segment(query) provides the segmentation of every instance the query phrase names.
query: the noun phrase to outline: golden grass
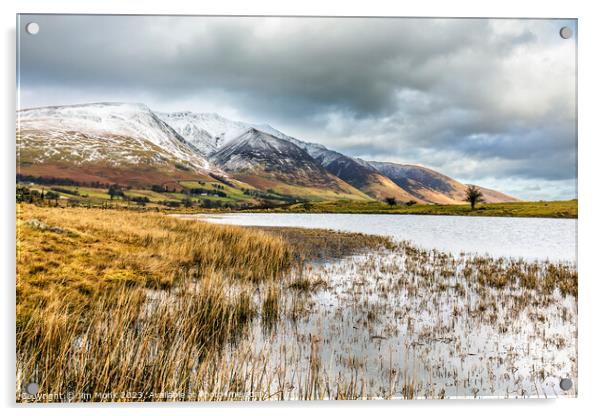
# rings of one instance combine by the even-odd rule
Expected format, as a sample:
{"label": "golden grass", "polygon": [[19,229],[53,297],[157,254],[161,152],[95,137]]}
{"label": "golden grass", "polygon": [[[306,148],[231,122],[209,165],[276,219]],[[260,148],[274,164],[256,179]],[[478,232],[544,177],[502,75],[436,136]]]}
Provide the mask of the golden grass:
{"label": "golden grass", "polygon": [[[134,284],[141,283],[150,288],[169,288],[182,279],[217,275],[256,282],[272,279],[291,266],[292,254],[282,239],[265,233],[228,226],[218,226],[200,222],[184,222],[161,214],[76,208],[64,209],[49,209],[24,204],[19,206],[17,224],[17,290],[18,306],[66,297],[66,301],[84,302],[93,294],[117,283]],[[30,222],[35,219],[50,227],[61,227],[64,231],[58,232],[31,227]]]}
{"label": "golden grass", "polygon": [[[214,348],[236,333],[254,313],[249,294],[253,286],[276,279],[292,266],[292,254],[281,238],[255,230],[185,221],[161,215],[97,210],[40,208],[32,205],[19,205],[17,224],[17,326],[18,380],[20,384],[35,379],[43,392],[68,392],[75,395],[87,393],[98,394],[110,391],[150,392],[175,390],[184,391],[197,384],[204,373],[199,369]],[[278,292],[270,292],[270,307],[277,303]],[[134,400],[138,398],[110,398],[114,400]]]}
{"label": "golden grass", "polygon": [[393,248],[394,244],[390,238],[382,236],[320,229],[303,228],[295,227],[270,227],[266,226],[262,227],[251,227],[282,238],[291,248],[297,259],[301,260],[320,261],[342,257],[380,248]]}
{"label": "golden grass", "polygon": [[[500,335],[510,331],[526,309],[529,319],[540,323],[548,319],[543,313],[558,302],[558,295],[578,297],[577,268],[569,264],[469,256],[457,258],[445,253],[419,249],[408,243],[394,244],[385,238],[317,230],[272,228],[252,229],[171,218],[163,214],[76,208],[46,208],[18,204],[17,243],[17,400],[26,401],[21,386],[31,381],[39,382],[41,394],[61,394],[70,396],[43,396],[36,401],[116,401],[363,398],[370,397],[449,397],[450,392],[426,389],[413,368],[398,368],[389,351],[386,391],[373,390],[364,373],[366,363],[351,356],[339,358],[349,360],[349,371],[340,378],[327,373],[330,364],[321,360],[330,340],[319,338],[320,328],[286,346],[282,362],[268,350],[256,352],[253,338],[247,337],[256,325],[248,325],[256,316],[269,334],[286,332],[286,319],[300,322],[312,313],[312,292],[333,290],[327,272],[331,266],[354,270],[348,293],[354,311],[365,317],[365,329],[377,328],[391,305],[399,308],[395,313],[396,324],[383,333],[371,333],[370,342],[379,342],[407,323],[409,333],[414,332],[416,308],[428,307],[427,299],[455,299],[450,311],[452,322],[494,326]],[[439,327],[416,329],[417,339],[429,346],[433,339],[454,338],[452,328],[441,323]],[[376,250],[364,258],[336,266],[300,262],[358,253],[367,248]],[[557,313],[570,323],[573,313],[564,306]],[[389,263],[377,254],[380,249],[397,257]],[[297,344],[307,347],[308,355],[296,355]],[[380,303],[367,303],[367,296],[376,296]],[[404,297],[409,301],[401,304],[387,302]],[[567,343],[566,338],[550,338],[550,342]]]}

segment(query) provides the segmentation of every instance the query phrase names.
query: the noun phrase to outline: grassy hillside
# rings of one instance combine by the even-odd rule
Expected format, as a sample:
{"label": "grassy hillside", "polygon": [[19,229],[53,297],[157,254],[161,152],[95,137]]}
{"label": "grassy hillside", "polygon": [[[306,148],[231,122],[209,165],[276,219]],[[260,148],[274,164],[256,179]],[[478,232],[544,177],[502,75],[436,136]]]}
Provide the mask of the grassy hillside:
{"label": "grassy hillside", "polygon": [[[26,194],[24,202],[32,202],[32,194],[35,202],[63,206],[78,206],[111,208],[168,209],[178,208],[199,209],[239,209],[254,206],[274,205],[294,202],[300,200],[281,194],[274,190],[267,191],[261,191],[250,185],[231,179],[220,178],[216,176],[203,180],[174,180],[160,184],[142,187],[130,187],[120,186],[118,195],[111,197],[109,184],[98,183],[93,186],[74,185],[69,182],[56,184],[48,184],[34,183],[27,180],[23,180],[17,183],[17,194]],[[47,198],[49,192],[58,198]],[[45,201],[41,200],[41,194],[45,194]]]}
{"label": "grassy hillside", "polygon": [[[475,209],[471,210],[469,204],[421,204],[409,205],[401,203],[391,206],[383,202],[372,200],[359,200],[341,199],[349,196],[330,191],[304,188],[306,201],[286,196],[293,188],[260,190],[250,185],[231,179],[211,178],[205,181],[190,180],[174,181],[158,188],[121,188],[123,195],[111,197],[108,185],[95,187],[67,185],[45,185],[22,182],[17,184],[17,201],[34,202],[40,205],[56,205],[64,207],[73,207],[77,206],[145,210],[167,210],[192,213],[197,212],[230,212],[234,211],[259,212],[337,213],[442,215],[522,217],[578,218],[578,200],[523,202],[489,203],[479,203]],[[360,193],[357,198],[370,198]],[[54,199],[47,197],[49,192],[54,194]],[[46,196],[44,200],[39,199],[42,193]],[[317,197],[323,200],[312,200]],[[333,199],[328,201],[323,198]]]}
{"label": "grassy hillside", "polygon": [[358,186],[358,189],[371,196],[377,200],[382,201],[388,197],[392,197],[399,201],[415,201],[419,203],[425,203],[422,199],[416,197],[397,185],[390,179],[381,175],[374,174],[367,178],[368,179],[362,186]]}
{"label": "grassy hillside", "polygon": [[372,198],[347,183],[336,177],[331,175],[325,175],[323,183],[312,183],[311,181],[293,180],[280,173],[276,175],[264,172],[258,173],[247,173],[233,174],[232,176],[240,181],[251,185],[265,192],[272,192],[303,200],[319,201],[330,200],[330,201],[344,199],[359,201],[370,201]]}
{"label": "grassy hillside", "polygon": [[513,217],[538,217],[561,218],[577,218],[578,200],[562,201],[515,202],[509,203],[480,203],[473,211],[468,204],[458,205],[398,205],[390,206],[381,202],[372,202],[362,203],[347,201],[295,204],[285,207],[271,209],[270,212],[299,212],[322,213],[353,213],[376,214],[439,215],[482,216]]}

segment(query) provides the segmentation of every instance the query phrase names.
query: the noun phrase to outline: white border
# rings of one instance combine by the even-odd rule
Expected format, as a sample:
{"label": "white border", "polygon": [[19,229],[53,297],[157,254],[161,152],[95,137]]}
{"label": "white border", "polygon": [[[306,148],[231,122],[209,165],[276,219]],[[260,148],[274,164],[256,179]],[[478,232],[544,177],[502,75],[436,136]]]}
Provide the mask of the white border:
{"label": "white border", "polygon": [[19,13],[220,14],[247,15],[444,16],[475,17],[550,17],[579,19],[579,270],[580,277],[579,324],[579,399],[540,400],[480,401],[349,402],[337,403],[311,402],[223,404],[153,405],[111,406],[111,412],[126,414],[164,415],[175,411],[190,414],[229,414],[243,411],[253,414],[276,414],[305,415],[309,412],[320,414],[343,412],[353,415],[374,411],[387,414],[416,413],[423,415],[448,413],[506,415],[510,413],[545,412],[546,416],[584,413],[594,408],[600,392],[598,382],[601,374],[600,297],[602,292],[599,259],[602,205],[601,165],[602,157],[600,150],[602,112],[600,108],[600,80],[602,72],[600,49],[602,26],[595,2],[557,1],[528,2],[523,0],[488,1],[466,0],[444,1],[426,0],[405,2],[333,0],[305,0],[294,3],[274,0],[217,0],[212,2],[173,0],[148,0],[144,1],[94,0],[81,1],[5,0],[0,3],[1,11],[3,52],[0,67],[3,92],[1,104],[2,128],[2,201],[2,243],[1,252],[3,269],[2,306],[2,375],[0,383],[3,407],[8,407],[8,413],[42,411],[46,414],[106,414],[106,408],[81,405],[63,407],[53,406],[43,408],[18,406],[14,405],[14,291],[15,237],[14,225],[15,113],[15,13]]}

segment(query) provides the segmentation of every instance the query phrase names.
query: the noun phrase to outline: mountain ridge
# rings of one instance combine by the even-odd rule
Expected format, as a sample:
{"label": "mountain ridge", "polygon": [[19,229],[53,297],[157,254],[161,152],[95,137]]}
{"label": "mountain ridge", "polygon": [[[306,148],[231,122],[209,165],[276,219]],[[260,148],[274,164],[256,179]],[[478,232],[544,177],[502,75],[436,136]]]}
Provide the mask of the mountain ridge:
{"label": "mountain ridge", "polygon": [[[464,203],[466,187],[471,184],[464,184],[448,176],[429,168],[420,165],[385,162],[369,161],[368,163],[413,195],[431,203],[448,204],[459,204]],[[484,198],[488,202],[516,202],[520,201],[519,199],[493,190],[476,185],[483,193]]]}
{"label": "mountain ridge", "polygon": [[[114,181],[125,180],[136,183],[198,177],[203,178],[211,174],[231,176],[260,189],[276,189],[289,194],[299,192],[320,199],[352,198],[385,200],[393,197],[399,202],[450,204],[463,203],[466,185],[432,169],[416,165],[389,162],[367,161],[338,152],[320,144],[298,139],[281,132],[267,123],[257,124],[231,120],[216,113],[172,112],[154,112],[143,103],[94,103],[24,109],[17,112],[17,130],[19,169],[25,174],[83,175],[91,179],[105,178]],[[480,187],[487,202],[510,202],[518,199],[494,190]]]}
{"label": "mountain ridge", "polygon": [[[282,192],[286,188],[292,186],[297,188],[297,192],[301,192],[303,196],[310,196],[322,190],[343,198],[370,200],[364,197],[347,183],[330,174],[303,149],[293,143],[251,127],[238,137],[228,142],[217,152],[211,156],[211,160],[237,179],[251,184],[264,191],[270,189]],[[303,188],[308,188],[306,192]]]}
{"label": "mountain ridge", "polygon": [[27,175],[65,177],[84,176],[89,182],[106,180],[136,184],[167,181],[173,178],[204,178],[211,172],[220,170],[200,154],[196,148],[161,120],[145,104],[102,103],[47,107],[20,110],[17,114],[17,155],[19,172]]}

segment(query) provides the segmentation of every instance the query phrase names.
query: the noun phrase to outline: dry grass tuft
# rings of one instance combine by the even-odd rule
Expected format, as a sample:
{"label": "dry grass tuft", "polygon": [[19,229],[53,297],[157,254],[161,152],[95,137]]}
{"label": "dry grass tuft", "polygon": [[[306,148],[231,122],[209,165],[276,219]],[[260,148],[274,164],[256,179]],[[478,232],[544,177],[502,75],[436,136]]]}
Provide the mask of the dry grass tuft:
{"label": "dry grass tuft", "polygon": [[[42,208],[31,205],[18,205],[17,318],[18,384],[33,380],[39,383],[41,392],[67,392],[75,397],[82,394],[100,395],[111,392],[195,391],[206,383],[204,370],[208,357],[220,351],[218,347],[238,332],[255,314],[255,307],[250,294],[255,286],[275,281],[293,266],[291,250],[280,237],[254,230],[178,220],[160,214],[73,208],[59,209]],[[264,303],[264,313],[277,317],[279,291],[271,288]],[[148,397],[108,397],[107,400],[147,400]]]}

